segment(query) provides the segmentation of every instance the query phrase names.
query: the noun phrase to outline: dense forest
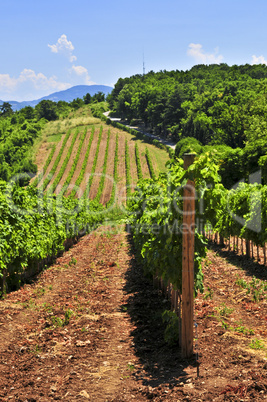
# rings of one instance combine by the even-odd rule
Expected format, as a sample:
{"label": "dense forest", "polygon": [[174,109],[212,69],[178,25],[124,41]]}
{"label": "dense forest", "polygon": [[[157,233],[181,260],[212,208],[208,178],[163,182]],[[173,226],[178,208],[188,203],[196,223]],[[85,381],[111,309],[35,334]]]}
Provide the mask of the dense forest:
{"label": "dense forest", "polygon": [[136,75],[125,79],[120,78],[108,98],[110,106],[114,113],[132,122],[137,119],[142,121],[147,129],[162,137],[168,138],[177,143],[176,156],[180,157],[186,151],[192,150],[198,154],[211,149],[217,149],[215,161],[222,161],[220,172],[225,186],[229,188],[237,181],[262,168],[265,183],[266,183],[267,125],[266,119],[267,103],[267,65],[253,65],[229,66],[225,64],[218,65],[197,65],[188,71],[161,71],[156,73],[152,71],[145,75]]}

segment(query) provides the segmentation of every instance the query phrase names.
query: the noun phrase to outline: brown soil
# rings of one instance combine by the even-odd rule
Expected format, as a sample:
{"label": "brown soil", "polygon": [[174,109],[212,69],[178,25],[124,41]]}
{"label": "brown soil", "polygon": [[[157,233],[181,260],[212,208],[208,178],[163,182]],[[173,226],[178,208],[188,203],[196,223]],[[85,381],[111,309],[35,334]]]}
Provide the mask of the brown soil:
{"label": "brown soil", "polygon": [[107,163],[106,176],[103,191],[100,199],[100,203],[104,205],[110,200],[110,198],[114,182],[113,183],[114,171],[114,163],[116,144],[116,133],[115,135],[111,133],[110,137],[109,148],[108,159]]}
{"label": "brown soil", "polygon": [[98,140],[99,132],[99,128],[95,130],[94,135],[89,154],[86,168],[84,177],[80,186],[81,194],[82,194],[85,192],[88,181],[90,177],[90,172],[91,172],[95,156]]}
{"label": "brown soil", "polygon": [[[52,178],[47,187],[48,188],[50,187],[60,170],[63,163],[67,154],[72,141],[72,136],[73,138],[74,130],[68,139],[68,140],[64,148],[63,153],[60,160],[55,172],[55,173]],[[49,173],[50,175],[50,165],[48,169],[47,168],[47,173],[44,177],[44,180]],[[61,147],[60,142],[57,147],[60,150]],[[53,166],[52,164],[51,167]]]}
{"label": "brown soil", "polygon": [[[37,174],[42,171],[43,168],[46,160],[49,155],[49,152],[46,146],[49,143],[44,143],[40,147],[36,156],[35,163],[37,164],[38,170]],[[40,186],[45,178],[46,178],[50,171],[60,150],[62,143],[64,139],[64,136],[62,136],[56,147],[56,149],[54,153],[51,161],[42,180],[38,186]]]}
{"label": "brown soil", "polygon": [[118,204],[123,206],[126,202],[126,178],[125,157],[125,137],[123,133],[119,133],[119,142],[118,163],[118,175],[117,192]]}
{"label": "brown soil", "polygon": [[73,176],[70,184],[66,193],[66,196],[70,195],[70,194],[75,183],[78,178],[79,175],[85,158],[87,148],[88,148],[91,132],[91,130],[88,130],[87,133],[86,137],[83,144],[78,162]]}
{"label": "brown soil", "polygon": [[65,170],[60,181],[59,182],[54,192],[56,195],[60,193],[60,192],[64,186],[70,170],[72,166],[78,150],[80,142],[80,138],[82,134],[81,130],[77,137],[72,150],[70,157]]}
{"label": "brown soil", "polygon": [[[103,166],[107,134],[110,129],[111,135],[109,147],[110,151],[108,157],[107,175],[113,179],[114,167],[114,158],[116,134],[119,133],[119,150],[118,173],[119,180],[116,184],[117,190],[117,198],[120,205],[124,205],[126,201],[125,152],[125,140],[127,137],[130,157],[132,191],[133,192],[138,179],[135,152],[136,137],[110,126],[103,125],[104,129],[94,178],[91,186],[90,197],[92,199],[96,196],[101,176]],[[85,176],[80,186],[79,195],[84,192],[89,179],[94,159],[97,144],[100,125],[97,125],[90,151],[87,164]],[[139,151],[143,174],[143,178],[150,177],[150,175],[145,156],[145,151],[146,145],[149,149],[155,172],[159,173],[159,169],[157,161],[153,154],[155,148],[151,145],[139,141]],[[90,130],[89,128],[88,137],[85,141],[78,163],[72,178],[66,195],[70,194],[71,189],[79,176],[89,140]],[[71,167],[77,151],[79,140],[77,140],[74,146],[72,154],[62,178],[59,183],[55,192],[58,193],[64,184],[67,176]],[[39,172],[44,164],[46,159],[49,154],[47,142],[41,145],[37,155],[36,160]],[[105,181],[104,189],[100,201],[104,205],[109,201],[112,189],[113,182],[110,178]],[[54,176],[48,186],[49,188],[60,169],[70,146],[75,129],[74,128],[72,134],[69,139],[64,150],[60,163],[59,163]],[[60,150],[64,138],[64,134],[61,140],[57,145],[56,150],[44,176],[44,180],[50,173],[51,169]],[[43,179],[38,185],[39,188],[42,185]],[[166,158],[166,154],[162,154],[162,158]]]}
{"label": "brown soil", "polygon": [[103,168],[107,141],[107,131],[103,130],[98,156],[96,167],[96,168],[89,195],[90,199],[94,199],[96,197],[99,185],[102,175]]}
{"label": "brown soil", "polygon": [[[195,358],[182,360],[178,345],[170,347],[164,342],[164,328],[161,318],[162,311],[170,305],[158,289],[154,289],[150,280],[145,279],[133,253],[130,236],[123,231],[116,232],[110,228],[101,228],[96,232],[84,237],[32,283],[6,296],[5,300],[0,301],[0,401],[48,401],[52,400],[73,401],[148,401],[262,401],[267,399],[267,368],[266,349],[253,349],[248,346],[255,339],[266,341],[266,329],[267,309],[264,297],[256,304],[249,295],[240,294],[240,288],[236,283],[237,273],[249,282],[253,275],[266,280],[266,268],[218,248],[209,251],[204,267],[205,281],[205,293],[196,299],[196,314],[198,350],[200,357],[200,369],[198,378]],[[253,336],[237,330],[241,318],[243,327],[254,331]],[[219,313],[223,305],[235,310],[225,317]],[[230,324],[227,330],[221,322]]]}
{"label": "brown soil", "polygon": [[53,145],[53,143],[49,142],[43,142],[40,146],[38,150],[38,152],[35,158],[35,161],[34,161],[39,168],[40,171],[44,166],[47,158]]}

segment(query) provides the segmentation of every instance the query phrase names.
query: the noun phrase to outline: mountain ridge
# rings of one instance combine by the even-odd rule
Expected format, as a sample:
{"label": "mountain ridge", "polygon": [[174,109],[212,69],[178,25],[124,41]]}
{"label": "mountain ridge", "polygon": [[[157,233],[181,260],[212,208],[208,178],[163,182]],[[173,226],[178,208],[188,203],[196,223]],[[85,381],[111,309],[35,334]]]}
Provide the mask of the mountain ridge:
{"label": "mountain ridge", "polygon": [[[77,98],[83,98],[88,92],[92,96],[99,92],[104,92],[105,96],[109,94],[113,89],[113,87],[104,85],[77,85],[62,91],[55,92],[41,98],[35,100],[18,102],[19,101],[7,101],[11,105],[13,110],[15,111],[19,110],[24,107],[29,106],[34,107],[43,100],[51,100],[55,102],[62,101],[70,102]],[[0,100],[1,105],[4,101]]]}

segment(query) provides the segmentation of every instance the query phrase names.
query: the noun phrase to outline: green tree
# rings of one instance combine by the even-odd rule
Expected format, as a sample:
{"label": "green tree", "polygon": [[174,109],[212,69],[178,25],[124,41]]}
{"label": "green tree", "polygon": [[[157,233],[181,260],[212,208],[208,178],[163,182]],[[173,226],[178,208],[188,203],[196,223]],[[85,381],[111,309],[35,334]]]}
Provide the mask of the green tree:
{"label": "green tree", "polygon": [[31,120],[34,119],[35,115],[34,113],[34,109],[30,106],[25,106],[27,107],[22,108],[19,113],[20,114],[22,114],[27,120]]}
{"label": "green tree", "polygon": [[83,106],[84,103],[82,99],[78,98],[74,99],[71,103],[70,101],[70,106],[76,110]]}
{"label": "green tree", "polygon": [[85,104],[90,104],[92,100],[92,98],[90,94],[88,93],[83,97],[84,103]]}
{"label": "green tree", "polygon": [[52,121],[58,119],[57,108],[57,107],[56,103],[50,100],[42,100],[41,102],[37,104],[35,108],[36,114],[38,119],[44,118],[49,121]]}
{"label": "green tree", "polygon": [[91,102],[101,102],[105,101],[105,94],[103,92],[99,91],[99,92],[93,95],[91,100],[93,101]]}
{"label": "green tree", "polygon": [[0,107],[0,116],[5,116],[3,117],[9,116],[13,114],[13,112],[11,104],[7,102],[3,102],[3,103]]}

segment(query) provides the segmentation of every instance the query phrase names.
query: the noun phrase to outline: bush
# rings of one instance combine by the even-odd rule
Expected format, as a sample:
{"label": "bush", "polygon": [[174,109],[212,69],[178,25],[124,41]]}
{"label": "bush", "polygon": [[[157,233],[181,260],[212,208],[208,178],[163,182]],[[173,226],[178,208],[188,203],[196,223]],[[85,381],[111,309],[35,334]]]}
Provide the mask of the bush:
{"label": "bush", "polygon": [[196,138],[192,137],[187,137],[185,138],[184,138],[177,143],[175,149],[175,156],[178,158],[183,158],[183,155],[186,153],[195,153],[198,155],[202,153],[203,152],[203,148],[202,145]]}

